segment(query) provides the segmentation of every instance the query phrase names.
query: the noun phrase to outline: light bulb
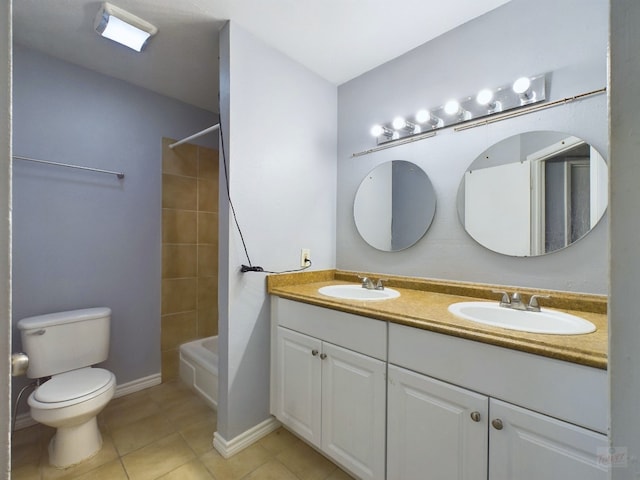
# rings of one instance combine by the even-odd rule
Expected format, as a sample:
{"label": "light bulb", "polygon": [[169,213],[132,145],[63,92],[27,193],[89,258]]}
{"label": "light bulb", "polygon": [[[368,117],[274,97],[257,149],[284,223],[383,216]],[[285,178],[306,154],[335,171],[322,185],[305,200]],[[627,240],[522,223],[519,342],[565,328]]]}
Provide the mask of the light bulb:
{"label": "light bulb", "polygon": [[513,84],[513,91],[516,93],[521,94],[521,95],[526,93],[529,89],[531,85],[531,80],[527,77],[519,77]]}
{"label": "light bulb", "polygon": [[445,104],[444,109],[445,113],[449,115],[453,115],[457,114],[460,110],[460,105],[458,101],[454,100],[450,100]]}
{"label": "light bulb", "polygon": [[394,131],[391,138],[393,139],[391,140],[395,140],[399,139],[399,132],[395,131]]}
{"label": "light bulb", "polygon": [[415,120],[419,123],[424,123],[428,121],[430,119],[431,115],[427,110],[423,109],[417,112],[415,116]]}
{"label": "light bulb", "polygon": [[406,125],[405,119],[401,117],[396,117],[392,122],[392,126],[395,130],[399,130],[403,129]]}
{"label": "light bulb", "polygon": [[484,106],[488,105],[493,100],[494,94],[490,89],[483,89],[477,94],[476,99],[477,103]]}
{"label": "light bulb", "polygon": [[381,125],[377,124],[371,128],[370,132],[372,136],[377,137],[383,134],[384,133],[384,129]]}

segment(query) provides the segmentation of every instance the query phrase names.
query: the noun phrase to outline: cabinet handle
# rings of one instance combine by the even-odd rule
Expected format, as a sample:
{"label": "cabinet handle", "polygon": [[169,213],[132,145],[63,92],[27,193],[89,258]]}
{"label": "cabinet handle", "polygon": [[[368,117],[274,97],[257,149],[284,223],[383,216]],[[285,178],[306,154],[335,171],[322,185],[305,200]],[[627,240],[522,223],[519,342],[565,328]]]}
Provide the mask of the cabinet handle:
{"label": "cabinet handle", "polygon": [[503,428],[503,422],[499,419],[495,419],[491,422],[493,427],[497,430],[502,430]]}
{"label": "cabinet handle", "polygon": [[481,418],[481,414],[479,412],[475,411],[470,414],[471,418],[474,422],[480,422]]}
{"label": "cabinet handle", "polygon": [[314,356],[317,356],[319,352],[317,351],[319,350],[313,349],[311,353],[313,357]]}
{"label": "cabinet handle", "polygon": [[320,353],[320,357],[322,360],[326,359],[327,355],[328,354],[323,353],[321,355]]}

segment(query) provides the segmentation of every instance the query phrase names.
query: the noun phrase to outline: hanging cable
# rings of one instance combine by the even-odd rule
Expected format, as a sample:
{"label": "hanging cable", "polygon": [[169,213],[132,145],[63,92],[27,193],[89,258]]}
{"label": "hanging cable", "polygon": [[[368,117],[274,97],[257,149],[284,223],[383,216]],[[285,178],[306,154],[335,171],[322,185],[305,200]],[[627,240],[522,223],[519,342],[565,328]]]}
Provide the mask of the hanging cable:
{"label": "hanging cable", "polygon": [[265,270],[259,266],[254,266],[251,261],[248,250],[237,216],[231,197],[229,183],[229,179],[228,168],[226,159],[224,137],[222,119],[221,115],[219,115],[219,130],[221,145],[226,191],[229,204],[236,227],[240,237],[248,264],[249,265],[241,265],[240,272],[242,273],[253,272],[261,272],[270,274],[293,273],[303,271],[311,267],[312,263],[310,259],[307,258],[305,266],[297,269],[278,271]]}

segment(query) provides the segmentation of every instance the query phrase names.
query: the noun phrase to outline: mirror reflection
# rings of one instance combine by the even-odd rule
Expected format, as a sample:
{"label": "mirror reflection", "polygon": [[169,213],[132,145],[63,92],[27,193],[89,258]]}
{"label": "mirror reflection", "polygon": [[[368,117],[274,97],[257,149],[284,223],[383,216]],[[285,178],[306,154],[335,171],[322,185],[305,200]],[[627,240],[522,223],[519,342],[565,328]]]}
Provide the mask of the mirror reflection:
{"label": "mirror reflection", "polygon": [[526,133],[507,138],[486,150],[470,165],[461,182],[458,198],[458,213],[465,230],[479,243],[489,249],[502,254],[521,257],[543,255],[565,248],[583,237],[594,228],[605,212],[608,201],[608,169],[603,157],[591,146],[580,138],[561,132],[540,131]]}
{"label": "mirror reflection", "polygon": [[363,179],[356,193],[354,204],[354,219],[358,232],[367,243],[377,249],[385,251],[399,251],[414,245],[427,231],[434,217],[436,204],[435,192],[428,176],[420,167],[408,161],[396,160],[378,165]]}

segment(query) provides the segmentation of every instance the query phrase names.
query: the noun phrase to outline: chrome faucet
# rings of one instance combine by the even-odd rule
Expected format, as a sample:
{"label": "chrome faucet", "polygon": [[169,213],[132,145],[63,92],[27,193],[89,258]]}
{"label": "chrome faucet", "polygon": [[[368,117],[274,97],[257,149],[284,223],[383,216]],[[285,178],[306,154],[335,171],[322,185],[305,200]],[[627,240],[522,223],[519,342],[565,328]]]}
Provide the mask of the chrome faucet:
{"label": "chrome faucet", "polygon": [[550,298],[550,295],[531,295],[528,305],[523,302],[520,292],[514,292],[510,297],[508,293],[503,291],[493,291],[494,293],[498,293],[502,295],[499,305],[501,307],[524,311],[540,312],[541,310],[538,300],[540,298]]}
{"label": "chrome faucet", "polygon": [[374,284],[373,280],[367,277],[362,277],[358,275],[358,277],[361,281],[362,287],[363,288],[370,290],[384,290],[384,286],[383,282],[388,281],[385,279],[379,279],[375,285]]}

